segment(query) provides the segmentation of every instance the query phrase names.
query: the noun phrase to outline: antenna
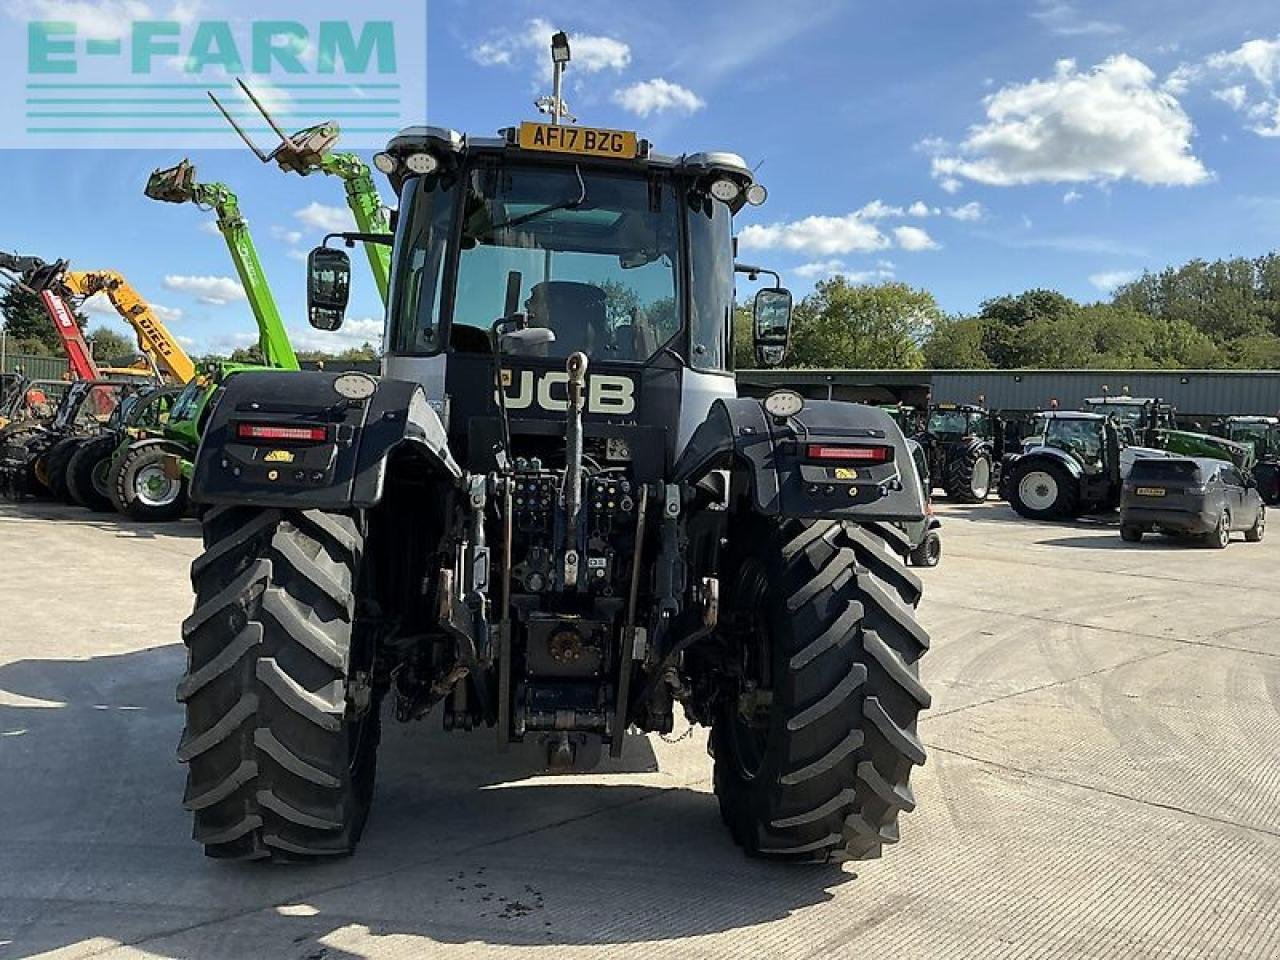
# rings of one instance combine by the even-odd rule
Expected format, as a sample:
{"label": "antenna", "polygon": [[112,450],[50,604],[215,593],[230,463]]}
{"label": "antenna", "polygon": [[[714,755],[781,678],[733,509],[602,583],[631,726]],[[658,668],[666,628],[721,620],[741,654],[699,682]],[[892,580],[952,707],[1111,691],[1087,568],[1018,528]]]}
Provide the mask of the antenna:
{"label": "antenna", "polygon": [[260,150],[212,92],[207,90],[207,95],[248,147],[258,158],[264,164],[270,161],[270,156]]}

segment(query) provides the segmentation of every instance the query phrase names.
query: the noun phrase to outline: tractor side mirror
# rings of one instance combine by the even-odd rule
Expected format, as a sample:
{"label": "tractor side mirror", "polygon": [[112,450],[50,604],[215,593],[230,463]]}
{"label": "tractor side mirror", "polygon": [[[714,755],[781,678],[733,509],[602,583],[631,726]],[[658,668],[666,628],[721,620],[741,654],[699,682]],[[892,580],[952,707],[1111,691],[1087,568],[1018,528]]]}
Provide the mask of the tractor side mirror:
{"label": "tractor side mirror", "polygon": [[342,250],[321,246],[312,250],[308,257],[307,295],[309,321],[312,327],[325,331],[335,331],[341,327],[349,300],[351,267],[348,255]]}
{"label": "tractor side mirror", "polygon": [[790,291],[780,287],[762,289],[757,293],[753,305],[753,338],[757,362],[763,367],[778,367],[784,361],[788,347],[793,307],[793,300]]}

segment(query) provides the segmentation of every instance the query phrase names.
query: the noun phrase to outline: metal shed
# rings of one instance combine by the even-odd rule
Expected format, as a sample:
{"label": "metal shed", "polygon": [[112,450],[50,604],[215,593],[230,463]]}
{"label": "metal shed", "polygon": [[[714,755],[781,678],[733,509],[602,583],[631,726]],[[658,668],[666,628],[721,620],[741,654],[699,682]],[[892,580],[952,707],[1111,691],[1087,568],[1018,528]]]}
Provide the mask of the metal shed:
{"label": "metal shed", "polygon": [[743,370],[737,375],[745,393],[758,393],[779,386],[791,386],[807,396],[855,399],[870,386],[883,394],[926,384],[934,402],[983,402],[993,410],[1021,412],[1045,409],[1054,399],[1062,409],[1078,409],[1085,398],[1109,393],[1161,398],[1174,404],[1182,418],[1207,418],[1230,415],[1268,414],[1280,413],[1280,371],[1204,370]]}

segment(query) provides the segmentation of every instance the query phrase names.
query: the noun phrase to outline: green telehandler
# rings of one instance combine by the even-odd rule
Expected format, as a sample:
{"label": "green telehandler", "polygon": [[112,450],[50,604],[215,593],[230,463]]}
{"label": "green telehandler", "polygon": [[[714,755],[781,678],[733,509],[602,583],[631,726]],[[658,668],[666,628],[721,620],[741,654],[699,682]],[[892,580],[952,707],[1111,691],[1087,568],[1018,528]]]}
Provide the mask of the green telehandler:
{"label": "green telehandler", "polygon": [[176,204],[191,203],[214,212],[257,323],[262,364],[216,363],[207,367],[179,394],[164,426],[127,439],[113,450],[107,483],[109,496],[118,510],[133,519],[153,521],[181,517],[187,509],[191,465],[213,397],[229,377],[244,370],[299,370],[299,365],[235,193],[223,183],[199,183],[195,166],[185,159],[173,168],[155,170],[149,179],[144,192],[149,199]]}
{"label": "green telehandler", "polygon": [[389,241],[392,230],[390,219],[378,193],[371,170],[357,154],[333,151],[340,135],[340,124],[330,121],[305,128],[291,135],[285,133],[243,80],[236,80],[241,89],[282,141],[270,154],[259,148],[214,94],[209,93],[210,99],[258,159],[264,163],[275,162],[282,171],[296,173],[305,177],[317,172],[343,180],[348,205],[354,217],[378,291],[385,307],[388,299],[391,251]]}

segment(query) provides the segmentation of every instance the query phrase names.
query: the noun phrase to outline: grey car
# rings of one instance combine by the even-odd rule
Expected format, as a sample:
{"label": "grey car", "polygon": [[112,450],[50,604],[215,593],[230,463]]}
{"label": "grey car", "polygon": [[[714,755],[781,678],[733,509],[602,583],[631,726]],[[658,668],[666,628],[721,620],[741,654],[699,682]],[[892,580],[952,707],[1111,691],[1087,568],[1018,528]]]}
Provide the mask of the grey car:
{"label": "grey car", "polygon": [[1123,485],[1121,497],[1121,537],[1127,542],[1140,542],[1144,533],[1155,531],[1167,534],[1201,537],[1210,546],[1221,549],[1228,545],[1232,532],[1243,531],[1248,542],[1261,541],[1265,530],[1266,509],[1255,482],[1233,464],[1211,459],[1180,457],[1140,459],[1135,462]]}

